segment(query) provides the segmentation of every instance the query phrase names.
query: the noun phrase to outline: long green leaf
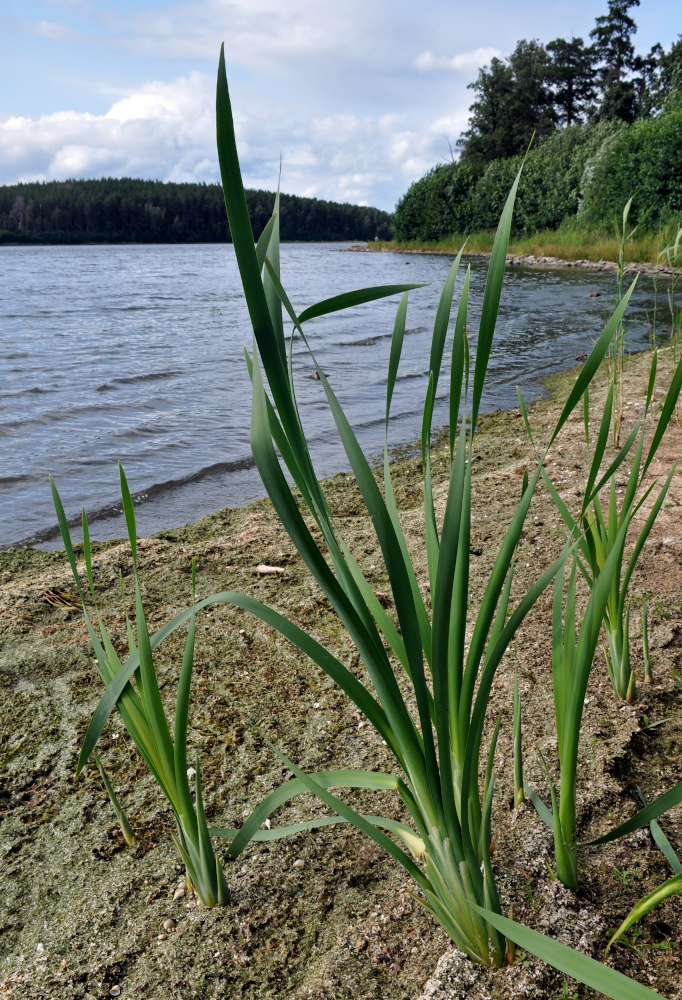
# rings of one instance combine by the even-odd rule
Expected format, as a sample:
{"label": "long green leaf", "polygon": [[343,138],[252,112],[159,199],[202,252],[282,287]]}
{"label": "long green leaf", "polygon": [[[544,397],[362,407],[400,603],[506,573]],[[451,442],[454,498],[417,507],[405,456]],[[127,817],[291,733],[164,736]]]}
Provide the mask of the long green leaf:
{"label": "long green leaf", "polygon": [[[340,824],[350,824],[349,820],[339,815],[327,815],[293,824],[257,830],[251,837],[251,842],[261,843],[274,841],[287,838],[298,834]],[[393,819],[371,815],[361,814],[363,819],[375,826],[391,833],[400,838],[412,851],[417,857],[422,853],[424,848],[423,841],[408,827]],[[241,833],[239,829],[212,827],[208,829],[209,835],[231,840]]]}
{"label": "long green leaf", "polygon": [[610,939],[606,951],[635,923],[641,919],[653,908],[671,896],[682,891],[682,873],[678,873],[646,895],[633,907],[624,921]]}
{"label": "long green leaf", "polygon": [[638,829],[656,819],[668,810],[682,802],[682,781],[675,786],[658,797],[652,802],[629,819],[604,835],[584,843],[587,846],[600,845],[622,837]]}
{"label": "long green leaf", "polygon": [[407,854],[375,826],[337,797],[333,795],[317,781],[299,768],[280,750],[265,737],[265,741],[277,755],[303,784],[324,803],[373,840],[387,851],[392,857],[400,863],[423,889],[428,889],[428,882],[421,870]]}
{"label": "long green leaf", "polygon": [[550,439],[550,444],[554,442],[569,416],[582,398],[598,369],[620,324],[637,281],[636,277],[613,313],[585,362],[567,399]]}
{"label": "long green leaf", "polygon": [[641,475],[644,477],[654,457],[664,433],[671,419],[682,388],[682,356],[678,362],[661,410]]}
{"label": "long green leaf", "polygon": [[301,325],[309,320],[327,315],[333,312],[347,309],[379,299],[397,294],[402,294],[413,289],[424,287],[424,284],[409,283],[370,287],[348,291],[319,302],[303,310],[298,316],[298,321]]}
{"label": "long green leaf", "polygon": [[474,368],[472,411],[472,430],[475,429],[492,345],[506,264],[506,256],[511,227],[514,205],[521,175],[520,168],[505,203],[495,237],[489,265],[481,313]]}
{"label": "long green leaf", "polygon": [[505,917],[472,903],[475,910],[502,933],[521,948],[541,959],[560,971],[603,994],[612,1000],[665,1000],[660,994],[638,983],[592,958]]}

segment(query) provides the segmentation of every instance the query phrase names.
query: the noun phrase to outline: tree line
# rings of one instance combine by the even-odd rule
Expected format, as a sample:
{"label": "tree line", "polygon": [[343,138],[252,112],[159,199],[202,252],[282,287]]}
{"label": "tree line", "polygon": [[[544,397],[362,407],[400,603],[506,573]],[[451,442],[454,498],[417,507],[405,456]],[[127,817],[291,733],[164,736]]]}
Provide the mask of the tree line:
{"label": "tree line", "polygon": [[445,238],[454,233],[494,227],[509,186],[532,139],[516,223],[517,233],[553,227],[575,215],[594,225],[610,222],[613,212],[634,195],[634,217],[657,226],[682,215],[682,34],[667,51],[658,43],[646,54],[636,53],[633,39],[637,27],[631,13],[641,0],[609,0],[607,14],[597,17],[588,44],[581,38],[557,38],[545,45],[536,40],[520,40],[507,59],[493,59],[469,86],[475,94],[466,131],[458,142],[459,161],[437,166],[410,188],[395,208],[394,227],[396,239],[425,241]]}
{"label": "tree line", "polygon": [[[227,242],[231,239],[220,185],[147,181],[130,178],[75,180],[25,183],[0,187],[0,243],[186,243]],[[329,241],[391,239],[391,215],[378,209],[283,194],[279,197],[281,238],[288,241]],[[246,190],[247,203],[255,238],[259,236],[274,211],[275,193],[259,190]]]}

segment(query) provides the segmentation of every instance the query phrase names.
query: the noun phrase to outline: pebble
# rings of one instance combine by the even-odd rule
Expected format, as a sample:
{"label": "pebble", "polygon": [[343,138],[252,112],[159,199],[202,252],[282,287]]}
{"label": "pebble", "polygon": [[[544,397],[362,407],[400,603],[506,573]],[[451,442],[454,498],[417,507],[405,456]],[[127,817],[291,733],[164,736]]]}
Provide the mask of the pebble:
{"label": "pebble", "polygon": [[122,991],[120,985],[115,985],[111,987],[110,992],[110,996],[114,996],[115,997],[120,996],[120,995]]}
{"label": "pebble", "polygon": [[302,868],[306,865],[304,860],[299,858],[300,859],[296,859],[293,863],[293,867],[298,868]]}

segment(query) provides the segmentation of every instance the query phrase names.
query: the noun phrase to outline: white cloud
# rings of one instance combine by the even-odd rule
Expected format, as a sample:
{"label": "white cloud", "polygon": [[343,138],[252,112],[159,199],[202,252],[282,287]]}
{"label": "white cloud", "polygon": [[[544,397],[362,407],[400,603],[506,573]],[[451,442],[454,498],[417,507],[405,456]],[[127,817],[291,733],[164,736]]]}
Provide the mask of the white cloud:
{"label": "white cloud", "polygon": [[435,56],[431,50],[426,50],[415,58],[413,64],[414,68],[421,72],[427,73],[440,72],[451,72],[471,75],[476,73],[479,68],[489,63],[494,57],[501,58],[503,54],[499,49],[491,47],[481,47],[474,50],[456,54],[450,57],[440,56]]}
{"label": "white cloud", "polygon": [[[244,180],[248,186],[274,188],[278,182],[280,154],[283,158],[282,189],[287,192],[371,204],[390,209],[409,184],[438,161],[446,160],[467,118],[468,96],[465,85],[498,49],[472,47],[446,59],[425,48],[434,36],[416,19],[410,33],[392,13],[393,0],[347,0],[343,9],[314,0],[190,0],[177,3],[153,0],[135,9],[116,10],[113,2],[89,6],[86,0],[52,0],[53,5],[77,11],[81,20],[65,22],[86,29],[92,41],[87,50],[93,59],[74,76],[65,104],[80,111],[19,115],[0,124],[0,183],[72,177],[132,176],[181,181],[218,179],[214,121],[215,68],[220,40],[224,38]],[[438,71],[457,72],[451,92],[435,87],[429,75]],[[131,67],[136,68],[136,84],[124,83]]]}
{"label": "white cloud", "polygon": [[60,41],[80,41],[85,39],[85,36],[80,32],[70,28],[65,25],[44,20],[40,20],[35,22],[25,22],[23,26],[26,32],[45,38]]}
{"label": "white cloud", "polygon": [[[77,177],[128,176],[177,181],[217,181],[219,176],[215,144],[213,75],[194,72],[169,82],[153,82],[117,96],[103,115],[65,111],[37,118],[13,117],[0,123],[0,183]],[[282,189],[289,193],[391,208],[410,182],[448,155],[447,143],[460,119],[455,115],[437,115],[417,129],[409,114],[393,112],[377,116],[347,113],[312,115],[307,108],[274,113],[256,99],[235,113],[235,127],[246,186],[274,189],[278,183],[280,154],[282,158]]]}
{"label": "white cloud", "polygon": [[210,59],[215,60],[220,42],[225,41],[227,57],[231,63],[247,63],[252,66],[300,59],[338,49],[354,34],[353,19],[346,10],[337,12],[330,7],[322,17],[316,0],[290,0],[284,5],[268,0],[204,0],[204,2],[171,5],[161,10],[142,10],[116,16],[110,22],[111,31],[117,35],[119,47],[138,55]]}
{"label": "white cloud", "polygon": [[168,84],[153,83],[117,101],[104,116],[66,111],[31,119],[14,117],[0,124],[0,183],[11,183],[17,180],[52,179],[130,175],[162,179],[193,180],[213,180],[217,178],[213,114],[213,81],[202,74],[194,73]]}

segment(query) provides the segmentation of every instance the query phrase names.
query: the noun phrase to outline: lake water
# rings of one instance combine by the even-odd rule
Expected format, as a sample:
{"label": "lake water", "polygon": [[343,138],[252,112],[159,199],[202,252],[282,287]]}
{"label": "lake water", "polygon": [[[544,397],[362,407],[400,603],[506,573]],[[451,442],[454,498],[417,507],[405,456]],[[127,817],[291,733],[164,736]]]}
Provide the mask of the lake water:
{"label": "lake water", "polygon": [[[232,247],[227,245],[161,246],[0,247],[0,549],[15,544],[57,545],[58,536],[47,476],[52,473],[70,518],[86,505],[93,537],[104,539],[124,534],[119,501],[117,462],[121,459],[137,502],[138,529],[141,536],[184,524],[222,507],[241,505],[264,495],[249,449],[250,386],[242,354],[252,340]],[[513,266],[507,273],[483,410],[516,406],[516,385],[530,401],[542,392],[542,378],[588,351],[603,327],[606,308],[616,292],[614,275],[576,270],[539,270]],[[430,282],[430,287],[411,292],[403,357],[393,407],[392,444],[403,444],[417,439],[426,385],[429,343],[439,292],[452,259],[441,256],[349,253],[336,244],[282,246],[282,279],[297,310],[347,288],[401,282]],[[309,339],[367,453],[379,455],[383,445],[383,411],[390,337],[397,303],[396,297],[308,323]],[[299,403],[320,477],[348,467],[318,382],[312,379],[312,365],[301,345],[294,352]],[[628,339],[633,348],[646,347],[654,296],[652,282],[641,278],[630,309]],[[473,344],[485,276],[485,262],[472,259],[470,330]],[[436,409],[436,425],[448,419],[444,393]]]}

